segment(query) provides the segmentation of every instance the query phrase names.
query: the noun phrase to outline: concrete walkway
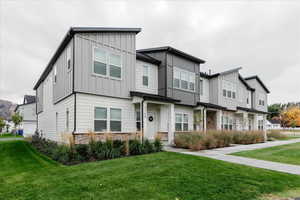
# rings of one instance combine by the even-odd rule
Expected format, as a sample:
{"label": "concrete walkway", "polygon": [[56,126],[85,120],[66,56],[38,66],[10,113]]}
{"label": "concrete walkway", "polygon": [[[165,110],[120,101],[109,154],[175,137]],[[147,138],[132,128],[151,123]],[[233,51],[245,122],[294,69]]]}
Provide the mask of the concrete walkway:
{"label": "concrete walkway", "polygon": [[275,162],[260,160],[256,159],[237,156],[227,155],[233,153],[242,151],[251,150],[283,145],[288,144],[296,143],[300,142],[300,139],[292,139],[294,140],[280,141],[268,142],[259,144],[247,145],[238,145],[231,147],[221,148],[212,150],[196,151],[190,151],[186,149],[182,149],[174,148],[169,146],[165,147],[165,151],[176,152],[191,155],[197,156],[201,156],[228,162],[245,165],[253,167],[261,168],[281,172],[293,174],[300,175],[300,166]]}
{"label": "concrete walkway", "polygon": [[24,140],[24,138],[22,137],[9,137],[7,138],[0,138],[0,142],[3,141],[9,141],[20,140]]}

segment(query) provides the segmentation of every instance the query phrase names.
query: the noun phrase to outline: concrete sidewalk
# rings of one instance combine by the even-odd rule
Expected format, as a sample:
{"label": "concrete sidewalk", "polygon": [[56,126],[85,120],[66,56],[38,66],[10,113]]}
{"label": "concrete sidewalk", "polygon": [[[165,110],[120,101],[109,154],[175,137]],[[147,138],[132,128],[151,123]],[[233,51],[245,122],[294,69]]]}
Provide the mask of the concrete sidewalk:
{"label": "concrete sidewalk", "polygon": [[7,138],[0,138],[0,142],[3,141],[9,141],[20,140],[24,140],[24,138],[22,137],[9,137]]}
{"label": "concrete sidewalk", "polygon": [[174,148],[169,146],[165,147],[166,151],[174,152],[191,155],[198,156],[206,157],[233,163],[245,165],[253,167],[260,168],[282,172],[292,174],[300,175],[300,166],[275,162],[260,160],[256,159],[237,156],[229,155],[225,155],[228,154],[242,151],[251,150],[265,148],[282,145],[296,143],[300,142],[300,139],[292,139],[294,140],[281,141],[277,141],[258,144],[248,145],[239,145],[231,147],[221,148],[212,150],[196,151],[191,151],[186,149],[182,149]]}

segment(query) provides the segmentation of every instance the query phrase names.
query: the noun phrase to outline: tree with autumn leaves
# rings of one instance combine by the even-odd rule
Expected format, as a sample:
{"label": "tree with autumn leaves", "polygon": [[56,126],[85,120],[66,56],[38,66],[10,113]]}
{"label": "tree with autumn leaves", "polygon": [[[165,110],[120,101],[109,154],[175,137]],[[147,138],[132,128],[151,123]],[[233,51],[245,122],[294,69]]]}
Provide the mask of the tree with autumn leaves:
{"label": "tree with autumn leaves", "polygon": [[285,110],[281,112],[280,117],[281,115],[281,122],[284,127],[299,127],[300,125],[300,107],[298,106],[292,106],[294,107],[290,107]]}

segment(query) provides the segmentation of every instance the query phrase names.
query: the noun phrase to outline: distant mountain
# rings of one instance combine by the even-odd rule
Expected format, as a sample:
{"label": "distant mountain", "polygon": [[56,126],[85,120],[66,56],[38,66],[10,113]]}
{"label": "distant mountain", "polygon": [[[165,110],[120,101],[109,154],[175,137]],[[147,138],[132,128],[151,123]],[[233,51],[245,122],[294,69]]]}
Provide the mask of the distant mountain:
{"label": "distant mountain", "polygon": [[13,114],[15,109],[17,105],[18,104],[15,104],[9,101],[4,100],[0,100],[0,117],[1,117],[7,120],[10,120],[12,115]]}

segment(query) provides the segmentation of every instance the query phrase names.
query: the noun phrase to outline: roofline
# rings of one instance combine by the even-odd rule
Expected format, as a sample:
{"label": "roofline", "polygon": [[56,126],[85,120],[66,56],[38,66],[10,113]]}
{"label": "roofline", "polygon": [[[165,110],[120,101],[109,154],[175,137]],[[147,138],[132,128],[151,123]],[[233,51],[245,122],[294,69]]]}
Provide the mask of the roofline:
{"label": "roofline", "polygon": [[243,84],[247,87],[248,90],[255,91],[255,89],[250,86],[240,74],[239,73],[239,78]]}
{"label": "roofline", "polygon": [[242,110],[248,112],[258,113],[263,114],[269,114],[269,112],[260,111],[252,108],[239,107],[238,105],[237,110]]}
{"label": "roofline", "polygon": [[200,77],[206,78],[209,79],[217,77],[221,74],[220,73],[212,74],[211,75],[203,72],[200,72]]}
{"label": "roofline", "polygon": [[182,57],[186,58],[195,62],[201,64],[205,63],[205,61],[201,59],[191,55],[179,50],[169,46],[165,46],[161,47],[156,47],[152,48],[142,49],[137,50],[137,52],[142,53],[149,53],[154,52],[167,51]]}
{"label": "roofline", "polygon": [[148,55],[140,53],[137,52],[136,55],[136,59],[139,60],[146,62],[148,62],[156,65],[160,65],[161,63],[162,62]]}
{"label": "roofline", "polygon": [[181,102],[181,100],[175,99],[172,98],[159,95],[146,93],[142,92],[134,91],[130,91],[130,96],[135,96],[143,98],[145,100],[151,100],[165,102],[170,102],[172,103]]}
{"label": "roofline", "polygon": [[253,75],[255,76],[252,76],[244,78],[246,80],[256,79],[261,85],[267,93],[271,93],[270,92],[263,82],[261,80],[257,75]]}
{"label": "roofline", "polygon": [[53,65],[69,42],[73,37],[75,33],[88,33],[107,32],[133,32],[137,34],[141,31],[141,28],[118,28],[100,27],[71,27],[65,35],[63,39],[56,50],[54,54],[48,63],[47,66],[42,73],[39,79],[33,88],[35,91],[44,80],[50,72],[52,69]]}
{"label": "roofline", "polygon": [[14,110],[15,113],[17,109],[21,106],[29,105],[32,104],[36,104],[36,102],[31,102],[33,103],[27,103],[23,104],[25,103],[21,104],[18,104]]}

